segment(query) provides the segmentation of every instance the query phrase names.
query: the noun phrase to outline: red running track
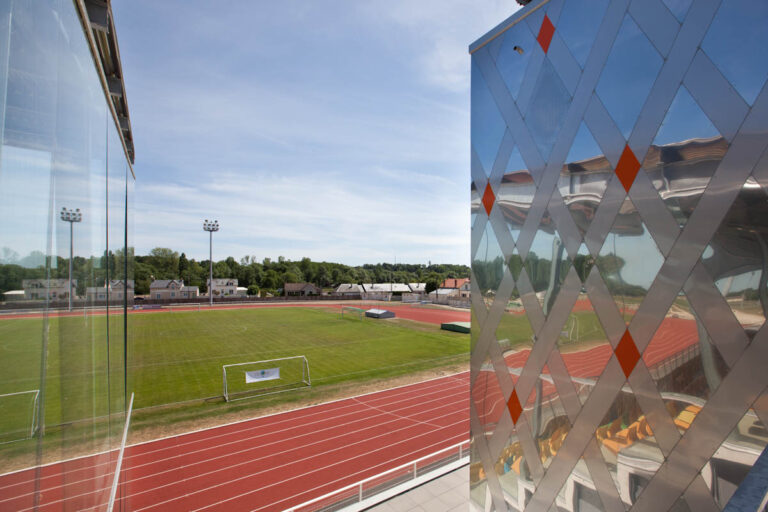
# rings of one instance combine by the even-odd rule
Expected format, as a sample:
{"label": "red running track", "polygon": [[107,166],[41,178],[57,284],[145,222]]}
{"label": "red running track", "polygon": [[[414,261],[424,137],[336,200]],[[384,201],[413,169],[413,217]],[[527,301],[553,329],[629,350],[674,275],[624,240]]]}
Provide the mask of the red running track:
{"label": "red running track", "polygon": [[[352,303],[297,303],[295,304],[256,304],[234,305],[216,305],[213,309],[218,310],[298,307],[308,308],[323,307],[339,309],[343,306],[359,307],[363,308],[374,307],[392,310],[398,317],[427,323],[440,324],[446,322],[470,322],[470,312],[449,309],[431,308],[403,304],[393,305],[389,303],[368,304]],[[10,313],[0,315],[0,319],[43,318],[43,313]],[[169,308],[161,309],[129,310],[129,314],[168,314]],[[70,316],[82,316],[83,312],[76,312],[59,311],[49,313],[49,316],[61,317]],[[198,306],[175,306],[171,309],[176,312],[187,311],[198,311]],[[105,310],[89,310],[88,315],[105,315]],[[206,305],[202,311],[210,311]]]}
{"label": "red running track", "polygon": [[[246,510],[265,512],[285,509],[468,439],[469,423],[469,374],[465,372],[415,384],[127,447],[124,460],[121,491],[124,495],[125,509],[133,511]],[[40,467],[38,483],[42,491],[39,511],[102,509],[109,493],[109,455],[102,454]],[[35,469],[30,469],[0,476],[0,510],[32,511],[35,485]]]}

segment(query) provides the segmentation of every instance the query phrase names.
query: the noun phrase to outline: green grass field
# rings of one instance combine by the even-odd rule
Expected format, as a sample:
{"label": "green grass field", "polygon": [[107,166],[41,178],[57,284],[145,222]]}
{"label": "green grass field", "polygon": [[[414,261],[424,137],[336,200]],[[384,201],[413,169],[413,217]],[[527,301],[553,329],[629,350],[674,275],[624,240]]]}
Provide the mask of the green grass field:
{"label": "green grass field", "polygon": [[[466,360],[469,352],[469,335],[440,331],[438,327],[401,321],[382,321],[341,318],[338,311],[328,308],[259,308],[222,311],[165,312],[129,315],[128,386],[135,394],[135,409],[219,396],[222,392],[222,365],[227,364],[300,355],[308,357],[313,388],[337,383],[395,376]],[[120,379],[122,375],[122,317],[94,316],[51,318],[48,330],[48,362],[46,380],[46,425],[107,414],[107,396],[112,396],[113,410],[122,406]],[[0,394],[40,388],[40,368],[42,319],[6,319],[0,321]],[[106,381],[106,328],[110,328],[110,358],[114,382]],[[15,422],[23,424],[24,418],[14,418]]]}

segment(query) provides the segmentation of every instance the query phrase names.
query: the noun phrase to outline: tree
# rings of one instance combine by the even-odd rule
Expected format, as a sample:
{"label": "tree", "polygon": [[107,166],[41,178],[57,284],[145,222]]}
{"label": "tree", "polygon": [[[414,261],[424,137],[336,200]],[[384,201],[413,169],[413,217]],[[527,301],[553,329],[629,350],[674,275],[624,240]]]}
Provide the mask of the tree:
{"label": "tree", "polygon": [[151,250],[149,255],[147,261],[155,271],[154,275],[155,279],[179,279],[179,254],[171,249],[158,247]]}
{"label": "tree", "polygon": [[189,262],[185,254],[185,253],[182,252],[179,258],[178,269],[179,267],[179,276],[183,279],[186,271],[188,270],[189,266]]}
{"label": "tree", "polygon": [[259,287],[255,285],[251,285],[247,287],[247,294],[250,296],[257,296],[259,293]]}

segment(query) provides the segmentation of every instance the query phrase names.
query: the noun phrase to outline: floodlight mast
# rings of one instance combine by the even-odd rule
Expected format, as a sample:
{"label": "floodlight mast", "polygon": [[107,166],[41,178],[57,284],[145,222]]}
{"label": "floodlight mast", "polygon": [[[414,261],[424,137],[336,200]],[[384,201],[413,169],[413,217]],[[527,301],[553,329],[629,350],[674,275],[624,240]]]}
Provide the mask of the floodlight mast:
{"label": "floodlight mast", "polygon": [[208,219],[205,219],[203,225],[203,229],[209,233],[210,237],[209,250],[210,254],[209,258],[210,268],[210,273],[208,291],[210,302],[210,306],[213,307],[213,272],[212,249],[212,236],[214,232],[219,230],[219,224],[217,220],[211,221],[209,223]]}
{"label": "floodlight mast", "polygon": [[72,282],[73,264],[73,227],[74,223],[82,221],[82,213],[79,208],[73,210],[62,207],[60,214],[61,221],[70,222],[70,247],[69,270],[69,287],[68,306],[68,310],[72,312],[73,292]]}

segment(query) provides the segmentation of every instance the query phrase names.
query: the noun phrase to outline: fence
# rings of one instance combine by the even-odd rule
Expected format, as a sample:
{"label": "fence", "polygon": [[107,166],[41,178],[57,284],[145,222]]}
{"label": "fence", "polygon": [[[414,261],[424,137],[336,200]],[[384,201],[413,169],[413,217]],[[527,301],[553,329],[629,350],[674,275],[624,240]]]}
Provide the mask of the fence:
{"label": "fence", "polygon": [[464,465],[469,462],[469,441],[467,440],[407,463],[326,494],[285,510],[285,512],[327,512],[344,510],[349,512],[363,510],[396,495]]}

